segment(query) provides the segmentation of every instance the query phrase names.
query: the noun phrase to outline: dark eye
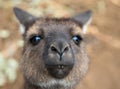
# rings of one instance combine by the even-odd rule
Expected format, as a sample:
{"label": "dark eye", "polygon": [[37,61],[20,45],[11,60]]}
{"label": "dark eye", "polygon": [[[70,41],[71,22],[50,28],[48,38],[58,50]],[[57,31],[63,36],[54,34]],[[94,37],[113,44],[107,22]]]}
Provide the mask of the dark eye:
{"label": "dark eye", "polygon": [[30,40],[30,42],[34,45],[36,45],[40,42],[41,38],[40,36],[33,36]]}
{"label": "dark eye", "polygon": [[79,44],[82,39],[80,36],[73,36],[72,39],[73,40],[75,44],[79,45]]}

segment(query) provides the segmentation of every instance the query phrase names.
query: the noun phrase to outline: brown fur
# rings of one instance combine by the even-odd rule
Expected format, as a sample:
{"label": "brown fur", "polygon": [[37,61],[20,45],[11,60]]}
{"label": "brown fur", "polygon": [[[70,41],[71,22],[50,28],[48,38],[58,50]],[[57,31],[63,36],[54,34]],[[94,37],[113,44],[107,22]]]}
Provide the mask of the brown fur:
{"label": "brown fur", "polygon": [[[38,88],[31,87],[31,88],[29,86],[27,87],[28,84],[25,84],[25,88],[24,89],[69,89],[76,85],[82,78],[85,74],[88,68],[88,61],[89,63],[87,56],[85,52],[84,46],[84,42],[82,41],[79,46],[77,46],[70,40],[71,45],[75,55],[75,64],[72,70],[69,75],[66,78],[62,79],[69,83],[71,84],[67,86],[65,86],[69,88],[67,88],[61,87],[57,88],[57,86],[49,86],[45,87],[45,86],[40,88],[39,83],[44,83],[42,82],[48,83],[46,82],[55,79],[51,77],[48,72],[44,64],[43,58],[42,54],[43,55],[45,43],[44,40],[41,40],[41,41],[38,45],[33,47],[28,41],[31,35],[36,34],[42,34],[44,33],[45,37],[47,37],[50,31],[51,32],[56,32],[56,34],[58,34],[62,32],[69,36],[74,35],[83,35],[81,29],[79,25],[77,24],[69,20],[69,19],[65,21],[61,20],[49,20],[49,21],[42,19],[44,20],[38,20],[27,30],[26,35],[24,41],[25,39],[25,44],[23,54],[23,59],[21,64],[22,69],[25,79],[26,83],[30,82],[30,85],[34,86],[38,86]],[[45,29],[43,30],[45,31],[42,33],[41,29]]]}
{"label": "brown fur", "polygon": [[[55,18],[38,18],[16,7],[15,6],[14,11],[14,12],[19,21],[23,26],[25,28],[25,32],[23,34],[23,38],[25,43],[24,45],[22,58],[21,67],[23,74],[25,82],[23,86],[23,89],[75,89],[75,86],[81,81],[83,77],[86,73],[88,69],[89,60],[85,51],[84,34],[85,33],[84,26],[86,29],[86,25],[89,24],[90,19],[92,14],[93,13],[89,10],[76,16],[72,18],[59,18],[61,19]],[[31,44],[31,39],[34,35],[34,37],[39,36],[38,40],[39,39],[40,39],[36,45]],[[77,42],[76,39],[77,38],[73,39],[75,37],[79,38]],[[62,71],[61,68],[61,64],[62,66]]]}

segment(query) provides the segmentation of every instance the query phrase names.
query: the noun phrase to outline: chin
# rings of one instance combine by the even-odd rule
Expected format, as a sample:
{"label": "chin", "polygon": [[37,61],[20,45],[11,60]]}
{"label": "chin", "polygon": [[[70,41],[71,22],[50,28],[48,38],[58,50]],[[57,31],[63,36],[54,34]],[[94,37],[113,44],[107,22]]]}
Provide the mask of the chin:
{"label": "chin", "polygon": [[[62,88],[66,88],[66,87],[72,87],[73,85],[75,85],[75,81],[69,81],[69,82],[63,79],[52,79],[46,82],[40,82],[37,85],[43,88],[52,88],[52,87],[55,87],[55,86],[58,87],[58,86]],[[57,85],[57,86],[56,86]]]}

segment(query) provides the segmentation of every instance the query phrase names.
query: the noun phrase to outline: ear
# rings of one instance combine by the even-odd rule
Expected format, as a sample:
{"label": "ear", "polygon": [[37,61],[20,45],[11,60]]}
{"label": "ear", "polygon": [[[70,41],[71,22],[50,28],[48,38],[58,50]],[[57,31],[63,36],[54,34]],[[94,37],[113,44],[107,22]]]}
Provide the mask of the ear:
{"label": "ear", "polygon": [[79,23],[82,27],[82,28],[84,35],[87,31],[87,27],[90,23],[92,19],[92,12],[93,11],[89,10],[87,11],[86,11],[77,15],[72,18],[73,20]]}
{"label": "ear", "polygon": [[21,8],[14,7],[13,10],[16,17],[20,23],[20,29],[22,32],[23,34],[25,31],[25,30],[29,23],[33,22],[36,18],[36,17],[20,9]]}

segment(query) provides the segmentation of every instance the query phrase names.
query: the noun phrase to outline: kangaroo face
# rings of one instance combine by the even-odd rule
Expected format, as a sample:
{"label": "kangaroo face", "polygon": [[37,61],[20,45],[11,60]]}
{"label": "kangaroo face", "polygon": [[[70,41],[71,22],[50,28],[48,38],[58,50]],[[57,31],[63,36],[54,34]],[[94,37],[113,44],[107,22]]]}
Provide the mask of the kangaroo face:
{"label": "kangaroo face", "polygon": [[43,86],[47,86],[48,87],[57,85],[65,87],[74,85],[83,77],[86,72],[88,68],[88,63],[89,61],[86,55],[84,47],[84,33],[83,28],[85,23],[86,25],[91,16],[91,12],[89,11],[83,13],[78,16],[71,18],[66,18],[68,19],[63,18],[59,19],[53,18],[37,18],[33,16],[28,13],[17,8],[14,8],[14,9],[16,16],[22,25],[25,28],[25,32],[23,34],[25,43],[23,51],[22,64],[22,69],[26,80],[35,85]]}
{"label": "kangaroo face", "polygon": [[45,25],[44,29],[48,29],[49,27],[49,31],[45,32],[46,33],[48,34],[45,34],[45,38],[44,42],[45,40],[44,50],[43,57],[45,65],[48,71],[52,77],[56,78],[61,79],[67,76],[72,69],[74,65],[74,55],[71,45],[70,40],[71,42],[72,37],[69,35],[67,35],[68,31],[66,31],[71,29],[67,26],[64,26],[64,23],[63,25],[58,23],[59,24],[51,24],[54,26],[50,27],[52,26],[47,26]]}

